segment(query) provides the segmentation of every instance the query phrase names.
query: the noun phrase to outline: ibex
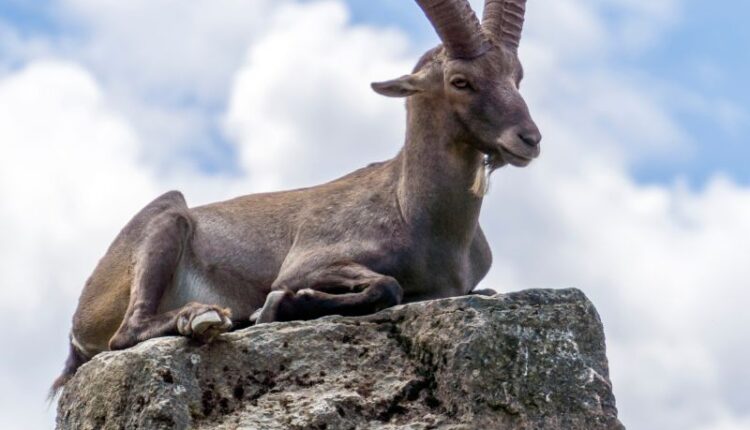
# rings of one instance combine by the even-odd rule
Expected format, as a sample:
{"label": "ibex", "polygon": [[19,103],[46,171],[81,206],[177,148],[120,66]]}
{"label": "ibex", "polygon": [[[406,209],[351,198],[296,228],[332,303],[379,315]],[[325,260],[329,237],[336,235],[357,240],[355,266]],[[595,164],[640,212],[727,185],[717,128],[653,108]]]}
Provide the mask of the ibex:
{"label": "ibex", "polygon": [[469,295],[491,267],[491,253],[478,219],[489,173],[503,165],[526,166],[539,155],[540,134],[518,90],[523,73],[517,53],[524,18],[525,0],[486,0],[482,24],[466,0],[417,0],[443,43],[423,55],[410,75],[371,85],[377,93],[392,97],[406,97],[407,125],[405,145],[394,159],[370,165],[319,187],[250,195],[190,209],[180,192],[168,192],[144,207],[120,232],[86,283],[71,325],[70,352],[62,374],[53,385],[53,393],[63,386],[81,364],[102,351],[123,349],[154,337],[179,334],[207,342],[241,321],[267,322],[314,318],[330,314],[363,315],[404,302]]}

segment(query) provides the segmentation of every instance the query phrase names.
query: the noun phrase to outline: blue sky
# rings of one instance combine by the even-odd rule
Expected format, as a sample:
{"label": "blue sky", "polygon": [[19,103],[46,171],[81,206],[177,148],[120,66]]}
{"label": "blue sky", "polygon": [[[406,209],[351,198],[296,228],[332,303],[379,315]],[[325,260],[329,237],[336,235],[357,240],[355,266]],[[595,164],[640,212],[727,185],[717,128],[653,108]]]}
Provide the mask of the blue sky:
{"label": "blue sky", "polygon": [[53,0],[31,0],[27,1],[19,0],[3,0],[0,4],[0,18],[3,24],[10,26],[15,30],[22,35],[32,37],[46,37],[55,36],[71,30],[61,17],[60,11],[56,4]]}
{"label": "blue sky", "polygon": [[[407,74],[423,50],[438,42],[435,33],[412,0],[0,0],[0,213],[4,236],[0,246],[0,326],[16,328],[5,335],[12,348],[0,354],[0,393],[0,429],[49,427],[54,411],[44,411],[44,395],[65,359],[67,334],[81,286],[121,226],[147,202],[168,189],[181,189],[192,206],[254,192],[308,186],[332,179],[358,167],[393,156],[404,141],[404,102],[375,95],[368,83]],[[531,0],[520,53],[527,73],[521,91],[543,133],[542,156],[526,169],[503,168],[495,172],[480,218],[495,256],[492,269],[481,285],[507,291],[536,287],[579,287],[594,301],[605,325],[612,378],[623,423],[637,429],[737,430],[750,428],[750,349],[747,338],[750,265],[750,181],[747,136],[750,131],[750,58],[749,3],[745,1],[659,0]]]}
{"label": "blue sky", "polygon": [[747,110],[750,105],[750,87],[747,80],[750,75],[750,28],[747,24],[747,18],[750,14],[750,3],[743,1],[708,2],[697,0],[689,0],[683,7],[683,14],[673,28],[651,49],[623,59],[623,65],[641,70],[665,82],[672,82],[713,98],[723,99],[740,108],[739,117],[724,125],[695,112],[683,111],[679,105],[673,106],[682,126],[689,132],[696,151],[692,156],[682,162],[671,162],[665,160],[657,165],[645,165],[637,169],[638,177],[648,181],[665,181],[677,176],[685,176],[694,184],[702,184],[707,177],[715,172],[723,172],[745,184],[750,183],[750,169],[747,164],[750,159],[750,117]]}

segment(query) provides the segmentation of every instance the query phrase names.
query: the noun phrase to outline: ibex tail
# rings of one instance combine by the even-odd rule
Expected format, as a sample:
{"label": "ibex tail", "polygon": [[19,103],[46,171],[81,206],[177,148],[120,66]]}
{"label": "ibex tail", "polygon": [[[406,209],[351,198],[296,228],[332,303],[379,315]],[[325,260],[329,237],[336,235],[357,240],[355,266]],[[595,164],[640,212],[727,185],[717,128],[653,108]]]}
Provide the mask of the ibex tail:
{"label": "ibex tail", "polygon": [[85,355],[75,346],[71,334],[69,342],[69,353],[67,358],[61,375],[56,378],[51,387],[48,396],[48,401],[52,401],[56,397],[59,392],[72,377],[76,372],[78,368],[90,359]]}

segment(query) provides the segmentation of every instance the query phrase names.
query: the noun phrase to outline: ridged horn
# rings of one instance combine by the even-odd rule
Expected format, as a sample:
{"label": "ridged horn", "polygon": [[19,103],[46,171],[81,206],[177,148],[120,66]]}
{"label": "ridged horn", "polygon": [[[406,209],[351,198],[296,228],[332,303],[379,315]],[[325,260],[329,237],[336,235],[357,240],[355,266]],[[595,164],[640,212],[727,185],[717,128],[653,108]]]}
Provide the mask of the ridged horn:
{"label": "ridged horn", "polygon": [[512,49],[517,50],[520,42],[524,21],[526,0],[485,0],[485,5],[483,15],[483,26],[488,33],[494,38]]}
{"label": "ridged horn", "polygon": [[470,59],[480,56],[488,49],[488,43],[478,19],[467,0],[416,0],[438,34],[449,56],[453,58]]}

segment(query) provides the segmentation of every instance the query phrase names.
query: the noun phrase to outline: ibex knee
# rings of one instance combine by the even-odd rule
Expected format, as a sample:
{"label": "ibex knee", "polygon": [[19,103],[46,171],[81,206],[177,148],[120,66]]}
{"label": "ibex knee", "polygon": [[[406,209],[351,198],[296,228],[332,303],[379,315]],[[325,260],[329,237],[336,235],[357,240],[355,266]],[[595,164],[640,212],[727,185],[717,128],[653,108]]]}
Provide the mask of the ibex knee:
{"label": "ibex knee", "polygon": [[192,232],[192,220],[183,211],[175,210],[171,210],[160,214],[155,217],[149,222],[146,233],[146,237],[159,240],[167,240],[172,239],[180,241],[190,233]]}

